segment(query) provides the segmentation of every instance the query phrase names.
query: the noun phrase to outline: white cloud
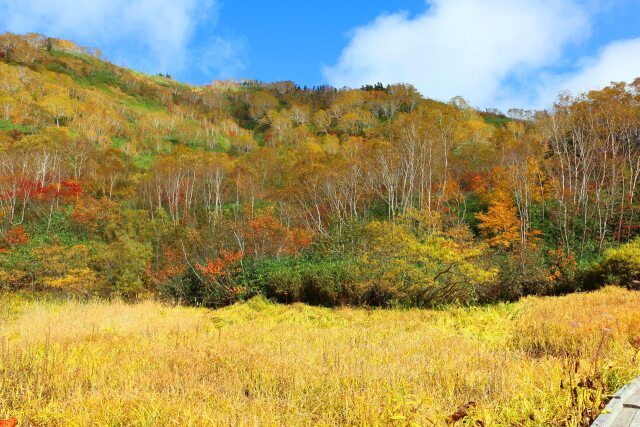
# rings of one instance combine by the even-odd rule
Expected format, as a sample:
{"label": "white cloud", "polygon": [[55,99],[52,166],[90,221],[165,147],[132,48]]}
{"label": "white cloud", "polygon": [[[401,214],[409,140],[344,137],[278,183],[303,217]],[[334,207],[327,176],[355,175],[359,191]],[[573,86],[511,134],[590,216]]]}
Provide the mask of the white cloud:
{"label": "white cloud", "polygon": [[221,37],[214,37],[205,47],[194,50],[191,61],[190,66],[198,70],[202,75],[211,77],[215,71],[217,79],[237,78],[238,72],[244,69],[247,61],[246,55],[247,51],[246,44],[246,39],[229,39]]}
{"label": "white cloud", "polygon": [[[197,33],[199,29],[209,30],[204,26],[214,26],[217,15],[217,0],[87,0],[83,1],[69,0],[0,0],[0,31],[11,31],[17,33],[38,32],[54,37],[69,39],[81,44],[100,48],[111,61],[148,72],[168,72],[175,74],[185,73],[197,55],[205,55],[212,58],[225,59],[241,68],[243,64],[238,61],[237,53],[242,51],[243,43],[212,36],[209,40],[198,40]],[[205,67],[203,72],[213,72],[220,69],[215,64],[211,67]],[[237,44],[236,49],[228,48],[233,44]]]}
{"label": "white cloud", "polygon": [[[387,83],[404,82],[414,84],[425,96],[445,100],[460,94],[474,105],[484,107],[510,107],[509,102],[524,102],[531,104],[532,100],[523,101],[520,92],[533,90],[526,80],[534,77],[533,89],[544,91],[536,77],[546,68],[558,64],[566,47],[589,36],[591,28],[589,8],[580,5],[577,0],[431,0],[426,12],[414,17],[403,13],[381,16],[369,25],[354,30],[336,65],[323,70],[326,79],[333,85],[356,87],[366,83]],[[517,84],[508,83],[515,78]]]}
{"label": "white cloud", "polygon": [[640,38],[617,41],[608,44],[596,57],[582,58],[576,72],[544,78],[535,103],[543,107],[549,106],[555,99],[560,92],[567,91],[573,95],[577,95],[584,92],[604,87],[613,82],[631,82],[640,76]]}

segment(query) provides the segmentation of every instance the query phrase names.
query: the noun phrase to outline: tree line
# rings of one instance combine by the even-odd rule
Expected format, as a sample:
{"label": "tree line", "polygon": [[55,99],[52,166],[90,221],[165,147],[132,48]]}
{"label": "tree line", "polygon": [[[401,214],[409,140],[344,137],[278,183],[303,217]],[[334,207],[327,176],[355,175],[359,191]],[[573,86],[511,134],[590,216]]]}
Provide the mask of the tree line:
{"label": "tree line", "polygon": [[165,75],[148,76],[112,65],[85,49],[72,49],[73,44],[37,36],[0,35],[0,288],[86,295],[117,295],[130,299],[152,296],[210,306],[226,304],[260,293],[285,302],[301,301],[329,305],[347,304],[432,306],[447,303],[471,303],[510,300],[529,294],[548,294],[590,289],[610,282],[635,287],[637,273],[638,179],[640,172],[640,79],[575,96],[561,95],[551,111],[479,112],[458,97],[444,103],[425,98],[409,84],[366,86],[360,89],[301,88],[290,82],[227,81],[199,87],[182,84]]}

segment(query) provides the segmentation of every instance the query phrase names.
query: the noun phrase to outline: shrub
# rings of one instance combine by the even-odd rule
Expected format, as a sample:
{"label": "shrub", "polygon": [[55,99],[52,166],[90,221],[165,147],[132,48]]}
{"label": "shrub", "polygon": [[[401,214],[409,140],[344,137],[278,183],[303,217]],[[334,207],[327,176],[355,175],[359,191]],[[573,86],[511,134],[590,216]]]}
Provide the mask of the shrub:
{"label": "shrub", "polygon": [[267,297],[275,299],[281,302],[303,302],[311,304],[330,306],[345,304],[353,304],[365,299],[357,293],[355,286],[357,278],[357,267],[353,261],[346,259],[315,259],[292,257],[286,257],[277,259],[270,259],[258,262],[246,268],[243,277],[243,287],[257,291],[262,291]]}
{"label": "shrub", "polygon": [[477,300],[479,288],[495,279],[497,272],[495,268],[487,268],[483,260],[486,247],[476,242],[469,230],[462,227],[443,232],[439,219],[428,212],[418,211],[411,211],[394,222],[376,221],[369,223],[366,229],[368,246],[361,258],[364,279],[370,286],[369,292],[377,297],[377,304],[386,305],[390,303],[417,306],[432,306],[454,303],[471,303]]}
{"label": "shrub", "polygon": [[548,280],[548,270],[544,264],[541,251],[536,248],[528,248],[520,249],[514,252],[507,252],[503,250],[498,250],[492,254],[488,262],[499,270],[495,279],[479,287],[479,301],[483,303],[494,303],[500,301],[515,301],[526,295],[543,295],[552,294],[555,284]]}
{"label": "shrub", "polygon": [[97,273],[99,279],[106,284],[105,293],[109,295],[115,294],[129,300],[135,300],[147,292],[147,281],[146,268],[151,261],[152,251],[151,245],[147,243],[141,243],[127,236],[121,236],[115,241],[107,245],[103,244],[95,244],[93,248],[94,255],[91,261],[92,267]]}
{"label": "shrub", "polygon": [[20,289],[26,287],[30,280],[29,276],[27,272],[21,270],[17,270],[13,269],[9,271],[0,268],[0,291],[15,291]]}
{"label": "shrub", "polygon": [[78,244],[70,246],[64,246],[57,238],[51,244],[34,248],[33,253],[35,260],[36,282],[40,288],[78,295],[87,295],[94,291],[98,282],[95,272],[88,267],[89,248],[82,244]]}
{"label": "shrub", "polygon": [[121,79],[119,75],[112,71],[104,69],[98,69],[88,74],[86,78],[89,83],[96,86],[102,85],[117,86],[121,86]]}
{"label": "shrub", "polygon": [[200,278],[196,275],[192,269],[186,269],[183,273],[167,279],[157,285],[157,289],[161,298],[168,300],[174,303],[196,306],[205,306],[216,300],[206,291],[210,290],[202,285]]}
{"label": "shrub", "polygon": [[607,284],[626,286],[630,288],[637,287],[640,280],[640,237],[634,240],[616,248],[609,249],[605,252],[603,260],[596,264],[592,272],[587,279],[586,288],[593,288]]}

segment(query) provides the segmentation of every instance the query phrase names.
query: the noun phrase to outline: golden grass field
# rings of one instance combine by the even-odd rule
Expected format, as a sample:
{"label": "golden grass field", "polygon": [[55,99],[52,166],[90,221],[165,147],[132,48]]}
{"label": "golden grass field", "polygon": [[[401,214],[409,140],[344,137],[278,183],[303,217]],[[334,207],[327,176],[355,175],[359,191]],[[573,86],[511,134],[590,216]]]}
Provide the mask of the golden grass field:
{"label": "golden grass field", "polygon": [[[608,287],[595,293],[548,298],[527,298],[517,303],[478,308],[454,308],[443,310],[403,310],[327,309],[301,305],[281,306],[258,299],[219,310],[173,307],[150,301],[133,305],[116,302],[88,302],[31,300],[8,295],[0,296],[0,418],[17,417],[20,426],[118,426],[367,425],[421,426],[442,425],[463,403],[476,402],[457,425],[579,425],[586,410],[600,404],[598,388],[583,385],[601,374],[609,394],[640,372],[635,360],[640,332],[640,293]],[[583,378],[575,393],[578,397],[572,404],[571,389]],[[575,360],[581,361],[575,374]]]}

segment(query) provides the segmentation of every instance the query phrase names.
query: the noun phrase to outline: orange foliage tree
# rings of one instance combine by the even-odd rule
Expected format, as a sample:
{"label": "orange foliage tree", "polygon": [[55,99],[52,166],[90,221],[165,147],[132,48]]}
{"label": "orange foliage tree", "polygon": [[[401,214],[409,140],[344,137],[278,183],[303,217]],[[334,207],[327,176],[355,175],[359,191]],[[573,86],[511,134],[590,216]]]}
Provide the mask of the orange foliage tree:
{"label": "orange foliage tree", "polygon": [[281,223],[275,215],[272,208],[254,212],[241,227],[241,234],[244,239],[246,246],[246,251],[250,253],[257,258],[264,256],[296,255],[311,243],[311,236],[309,232],[301,228],[291,228]]}
{"label": "orange foliage tree", "polygon": [[486,241],[490,246],[504,249],[508,249],[520,242],[520,224],[513,201],[506,197],[501,197],[491,201],[488,209],[486,213],[480,212],[476,214],[476,219],[480,222],[478,226],[483,236],[487,239]]}
{"label": "orange foliage tree", "polygon": [[3,233],[5,234],[0,234],[0,253],[4,252],[8,252],[20,246],[27,244],[29,241],[29,233],[26,232],[23,226],[19,226],[8,230]]}
{"label": "orange foliage tree", "polygon": [[244,256],[243,252],[239,251],[234,252],[221,249],[219,255],[215,260],[207,259],[204,264],[196,263],[195,267],[201,275],[201,279],[209,291],[207,300],[203,301],[206,303],[221,304],[233,302],[239,297],[244,290],[244,287],[233,286],[232,277],[242,271],[241,263]]}
{"label": "orange foliage tree", "polygon": [[[182,258],[182,255],[175,249],[171,247],[165,247],[163,251],[162,250],[163,255],[162,259],[152,267],[151,262],[147,266],[147,274],[153,284],[158,285],[165,284],[182,275],[186,272],[187,267]],[[197,264],[198,271],[200,269],[201,265]]]}

